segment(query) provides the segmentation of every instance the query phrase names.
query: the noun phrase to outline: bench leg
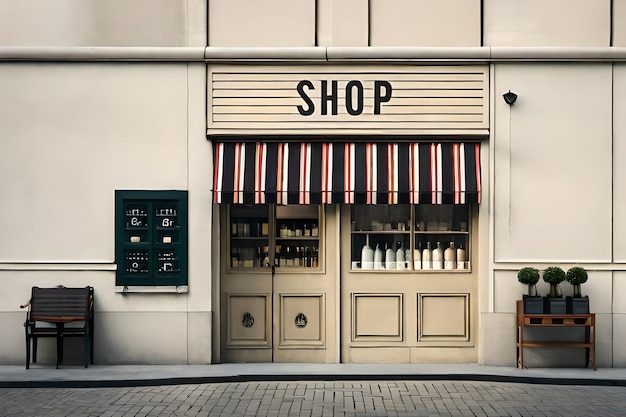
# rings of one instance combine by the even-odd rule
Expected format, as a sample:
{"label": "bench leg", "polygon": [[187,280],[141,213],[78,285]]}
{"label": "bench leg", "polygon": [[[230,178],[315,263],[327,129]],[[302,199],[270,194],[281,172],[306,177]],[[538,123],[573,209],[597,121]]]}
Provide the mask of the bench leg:
{"label": "bench leg", "polygon": [[91,341],[90,336],[86,334],[84,337],[84,355],[85,368],[89,368],[88,367],[90,361]]}
{"label": "bench leg", "polygon": [[26,369],[29,369],[30,361],[30,355],[31,351],[30,346],[31,341],[28,335],[27,330],[26,332]]}
{"label": "bench leg", "polygon": [[32,343],[32,363],[37,363],[37,356],[38,338],[34,336],[31,337]]}
{"label": "bench leg", "polygon": [[57,357],[56,368],[58,369],[63,357],[63,338],[61,334],[57,335]]}
{"label": "bench leg", "polygon": [[94,332],[95,334],[94,327],[94,321],[93,318],[90,322],[90,364],[93,365],[94,363]]}

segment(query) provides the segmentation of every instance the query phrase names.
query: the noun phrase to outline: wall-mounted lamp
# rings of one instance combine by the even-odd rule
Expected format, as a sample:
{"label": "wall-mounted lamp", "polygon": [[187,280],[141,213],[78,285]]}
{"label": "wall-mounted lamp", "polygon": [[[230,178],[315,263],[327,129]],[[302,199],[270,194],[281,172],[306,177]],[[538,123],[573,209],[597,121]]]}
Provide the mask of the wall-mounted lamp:
{"label": "wall-mounted lamp", "polygon": [[518,95],[513,92],[511,92],[510,89],[507,93],[503,94],[503,97],[505,101],[508,105],[512,105],[516,102]]}

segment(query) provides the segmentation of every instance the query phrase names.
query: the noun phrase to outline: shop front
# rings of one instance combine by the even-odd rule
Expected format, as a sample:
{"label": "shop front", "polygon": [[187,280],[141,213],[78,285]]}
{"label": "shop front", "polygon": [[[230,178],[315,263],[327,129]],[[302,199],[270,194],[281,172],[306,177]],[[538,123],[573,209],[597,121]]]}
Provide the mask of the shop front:
{"label": "shop front", "polygon": [[214,148],[213,202],[216,208],[214,240],[219,264],[215,285],[219,312],[214,336],[219,345],[217,362],[391,362],[478,362],[478,267],[481,244],[477,234],[482,193],[481,153],[488,135],[488,71],[486,67],[353,68],[349,67],[248,68],[217,66],[209,70],[208,137]]}

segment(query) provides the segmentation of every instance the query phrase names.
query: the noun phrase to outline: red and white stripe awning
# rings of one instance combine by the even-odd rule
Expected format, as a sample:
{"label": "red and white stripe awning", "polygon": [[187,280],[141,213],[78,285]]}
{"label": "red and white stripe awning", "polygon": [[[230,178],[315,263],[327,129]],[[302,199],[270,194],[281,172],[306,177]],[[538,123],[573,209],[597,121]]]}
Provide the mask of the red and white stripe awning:
{"label": "red and white stripe awning", "polygon": [[217,142],[215,146],[213,199],[215,203],[254,204],[331,204],[335,203],[354,204],[454,204],[480,203],[481,187],[480,143],[474,142],[361,143],[239,142]]}

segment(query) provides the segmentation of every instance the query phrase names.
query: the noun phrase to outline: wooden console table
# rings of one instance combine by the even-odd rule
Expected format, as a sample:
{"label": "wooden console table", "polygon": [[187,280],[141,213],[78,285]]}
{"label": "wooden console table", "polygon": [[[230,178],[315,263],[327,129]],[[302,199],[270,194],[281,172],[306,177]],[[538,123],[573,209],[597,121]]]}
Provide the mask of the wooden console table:
{"label": "wooden console table", "polygon": [[[594,370],[596,370],[595,351],[595,314],[524,314],[522,300],[517,300],[517,320],[518,332],[516,348],[517,348],[517,354],[518,368],[524,368],[523,352],[524,348],[586,348],[586,368],[591,364]],[[534,340],[530,341],[524,339],[524,329],[526,326],[531,327],[585,327],[585,340],[580,342],[576,341],[538,341]]]}

